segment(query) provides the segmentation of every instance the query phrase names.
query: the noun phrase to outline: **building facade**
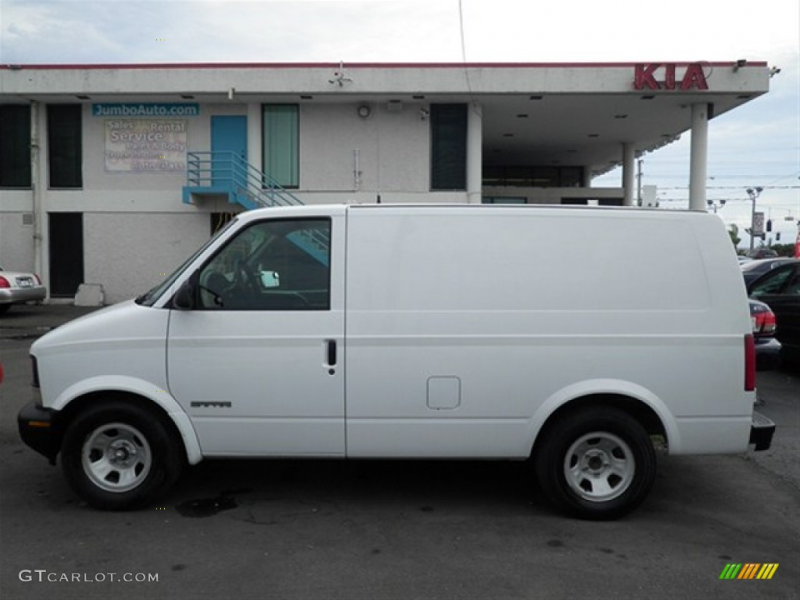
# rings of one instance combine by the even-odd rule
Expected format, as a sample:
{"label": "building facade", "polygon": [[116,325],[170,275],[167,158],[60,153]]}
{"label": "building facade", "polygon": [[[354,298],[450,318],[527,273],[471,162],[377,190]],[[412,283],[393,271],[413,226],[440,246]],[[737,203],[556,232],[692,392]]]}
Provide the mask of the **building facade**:
{"label": "building facade", "polygon": [[[768,91],[769,73],[766,63],[741,61],[725,63],[578,64],[336,64],[132,65],[0,65],[0,265],[40,273],[52,297],[73,297],[80,283],[100,284],[109,303],[140,294],[160,281],[234,213],[258,206],[289,203],[402,202],[636,204],[635,159],[690,132],[692,137],[690,197],[693,209],[705,209],[707,121]],[[591,179],[621,164],[624,169],[619,188],[593,188]]]}

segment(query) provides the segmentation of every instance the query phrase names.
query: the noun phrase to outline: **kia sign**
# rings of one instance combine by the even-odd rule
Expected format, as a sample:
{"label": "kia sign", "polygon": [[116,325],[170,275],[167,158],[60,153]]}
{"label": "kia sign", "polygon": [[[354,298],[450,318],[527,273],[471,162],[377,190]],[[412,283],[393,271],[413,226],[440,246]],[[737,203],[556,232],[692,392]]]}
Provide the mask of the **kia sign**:
{"label": "kia sign", "polygon": [[677,67],[676,63],[645,63],[635,64],[634,89],[639,90],[674,90],[678,89],[684,91],[695,89],[700,90],[708,90],[708,84],[701,63],[695,63],[687,65],[685,70],[678,79]]}

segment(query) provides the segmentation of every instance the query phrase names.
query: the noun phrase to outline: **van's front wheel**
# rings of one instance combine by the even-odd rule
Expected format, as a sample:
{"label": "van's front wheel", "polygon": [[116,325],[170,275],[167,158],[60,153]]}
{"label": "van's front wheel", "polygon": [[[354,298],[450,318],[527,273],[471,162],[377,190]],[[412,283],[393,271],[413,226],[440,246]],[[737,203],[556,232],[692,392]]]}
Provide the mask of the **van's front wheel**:
{"label": "van's front wheel", "polygon": [[544,438],[535,451],[534,462],[538,481],[548,500],[556,507],[581,518],[601,520],[618,518],[631,511],[643,501],[654,483],[656,470],[656,456],[650,437],[640,423],[626,413],[615,408],[593,408],[567,415],[543,432]]}
{"label": "van's front wheel", "polygon": [[70,424],[66,432],[61,450],[63,471],[68,482],[78,495],[93,507],[108,510],[122,510],[138,508],[153,502],[169,488],[179,476],[183,463],[181,451],[170,430],[158,416],[140,407],[120,401],[111,401],[100,406],[93,406],[79,414]]}

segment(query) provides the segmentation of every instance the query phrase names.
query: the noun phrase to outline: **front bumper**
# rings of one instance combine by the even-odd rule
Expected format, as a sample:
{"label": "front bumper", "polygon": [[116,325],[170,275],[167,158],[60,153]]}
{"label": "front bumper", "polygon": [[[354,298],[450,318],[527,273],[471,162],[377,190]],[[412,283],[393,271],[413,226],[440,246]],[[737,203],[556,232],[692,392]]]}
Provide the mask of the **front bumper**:
{"label": "front bumper", "polygon": [[51,464],[55,464],[55,460],[60,448],[62,433],[58,419],[58,412],[39,406],[33,399],[21,409],[17,417],[20,436],[23,442],[36,451],[48,458]]}
{"label": "front bumper", "polygon": [[754,411],[752,417],[752,423],[749,444],[755,444],[755,451],[769,450],[776,427],[775,423],[761,414]]}

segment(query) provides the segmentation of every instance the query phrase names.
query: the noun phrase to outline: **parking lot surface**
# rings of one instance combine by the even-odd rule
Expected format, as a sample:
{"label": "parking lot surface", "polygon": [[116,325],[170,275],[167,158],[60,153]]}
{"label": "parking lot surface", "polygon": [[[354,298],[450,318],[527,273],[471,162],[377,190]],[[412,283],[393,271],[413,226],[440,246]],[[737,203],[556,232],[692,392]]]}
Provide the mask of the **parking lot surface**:
{"label": "parking lot surface", "polygon": [[[28,347],[47,330],[91,310],[53,305],[15,307],[0,319],[0,357],[6,377],[0,388],[0,597],[4,599],[184,598],[293,599],[435,599],[576,598],[587,599],[800,598],[800,375],[784,371],[758,373],[760,410],[778,424],[770,451],[732,456],[660,456],[658,479],[647,502],[623,521],[594,523],[567,519],[551,511],[536,490],[525,463],[369,461],[206,461],[188,471],[161,505],[125,513],[98,512],[81,503],[66,485],[59,470],[21,443],[16,428],[16,412],[30,397]],[[778,564],[770,580],[719,579],[728,564]]]}

